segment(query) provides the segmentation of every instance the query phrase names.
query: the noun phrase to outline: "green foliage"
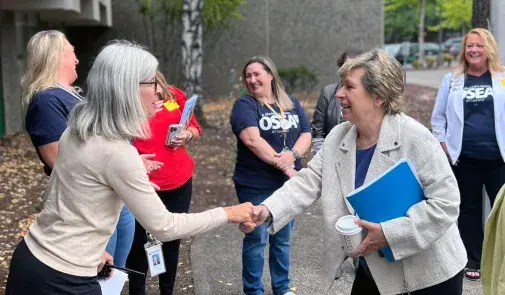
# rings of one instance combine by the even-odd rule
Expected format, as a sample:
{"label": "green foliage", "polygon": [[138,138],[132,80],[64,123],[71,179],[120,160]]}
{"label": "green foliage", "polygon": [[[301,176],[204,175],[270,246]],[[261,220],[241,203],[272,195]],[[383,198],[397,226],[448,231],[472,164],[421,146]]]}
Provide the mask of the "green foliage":
{"label": "green foliage", "polygon": [[182,0],[138,0],[139,6],[139,11],[142,15],[154,18],[159,15],[167,14],[173,18],[179,18],[181,14],[182,6]]}
{"label": "green foliage", "polygon": [[442,56],[443,61],[445,64],[446,62],[448,66],[452,66],[451,65],[454,59],[453,55],[449,53],[444,53]]}
{"label": "green foliage", "polygon": [[[247,1],[245,0],[205,0],[203,6],[202,13],[203,23],[205,28],[213,28],[220,25],[229,26],[230,21],[235,19],[242,20],[243,18],[239,11],[239,7]],[[167,14],[173,18],[180,18],[182,12],[183,0],[137,0],[139,4],[139,11],[142,15],[151,17],[153,18],[160,15]]]}
{"label": "green foliage", "polygon": [[421,60],[414,60],[412,63],[413,68],[416,69],[420,69],[422,66],[421,62],[419,61]]}
{"label": "green foliage", "polygon": [[402,7],[397,10],[385,11],[384,28],[385,32],[385,37],[386,43],[395,43],[405,41],[414,41],[418,33],[419,14],[416,9],[412,9],[408,7]]}
{"label": "green foliage", "polygon": [[205,0],[202,13],[204,27],[209,28],[213,28],[222,25],[226,27],[230,25],[230,20],[242,20],[243,18],[239,11],[239,7],[247,1],[245,0]]}
{"label": "green foliage", "polygon": [[442,1],[440,0],[442,7],[442,19],[443,17],[442,27],[448,29],[459,30],[462,28],[471,28],[472,10],[473,0],[446,0]]}
{"label": "green foliage", "polygon": [[[404,41],[417,41],[420,9],[420,0],[385,0],[385,17],[384,21],[385,25],[385,37],[386,43],[392,43]],[[468,28],[471,26],[472,8],[472,0],[426,0],[425,15],[425,26],[429,31],[436,32],[440,29],[440,25],[445,29],[460,31],[464,28]]]}
{"label": "green foliage", "polygon": [[[385,0],[385,37],[386,43],[395,43],[405,41],[412,41],[417,42],[419,30],[420,4],[420,0]],[[425,15],[425,26],[427,27],[438,24],[438,17],[436,13],[436,0],[426,0]]]}
{"label": "green foliage", "polygon": [[432,68],[435,64],[436,65],[438,59],[437,56],[426,56],[425,59],[426,64],[428,68]]}
{"label": "green foliage", "polygon": [[298,66],[300,67],[282,68],[278,70],[279,74],[288,93],[291,93],[295,91],[311,91],[315,86],[318,82],[318,77],[319,73],[317,71],[311,70],[304,66]]}

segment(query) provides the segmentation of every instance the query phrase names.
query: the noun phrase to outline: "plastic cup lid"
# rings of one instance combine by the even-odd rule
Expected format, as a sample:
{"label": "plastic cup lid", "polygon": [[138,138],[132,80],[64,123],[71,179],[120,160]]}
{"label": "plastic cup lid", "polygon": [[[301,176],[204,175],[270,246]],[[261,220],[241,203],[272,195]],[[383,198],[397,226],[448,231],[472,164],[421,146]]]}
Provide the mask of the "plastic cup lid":
{"label": "plastic cup lid", "polygon": [[361,232],[362,228],[354,223],[354,221],[353,220],[357,217],[353,215],[347,215],[338,219],[338,220],[335,226],[338,232],[344,235],[353,235]]}

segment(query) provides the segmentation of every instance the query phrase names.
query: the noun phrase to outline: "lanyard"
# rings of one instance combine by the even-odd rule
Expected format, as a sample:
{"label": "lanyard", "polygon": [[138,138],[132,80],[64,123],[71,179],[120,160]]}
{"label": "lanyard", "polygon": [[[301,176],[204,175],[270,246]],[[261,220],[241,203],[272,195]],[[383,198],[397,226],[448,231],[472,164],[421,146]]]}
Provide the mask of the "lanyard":
{"label": "lanyard", "polygon": [[280,117],[280,121],[281,127],[283,133],[287,133],[287,132],[289,128],[289,122],[286,120],[285,115],[283,110],[278,103],[276,103],[279,108],[280,112],[280,114],[275,111],[269,104],[265,103],[265,104],[272,112]]}
{"label": "lanyard", "polygon": [[286,144],[287,133],[290,126],[289,127],[289,122],[286,120],[284,112],[281,106],[277,103],[276,104],[279,108],[280,112],[280,116],[268,103],[265,103],[265,104],[272,112],[280,117],[280,123],[282,132],[283,142],[284,148],[283,146],[283,151],[288,151],[289,149]]}

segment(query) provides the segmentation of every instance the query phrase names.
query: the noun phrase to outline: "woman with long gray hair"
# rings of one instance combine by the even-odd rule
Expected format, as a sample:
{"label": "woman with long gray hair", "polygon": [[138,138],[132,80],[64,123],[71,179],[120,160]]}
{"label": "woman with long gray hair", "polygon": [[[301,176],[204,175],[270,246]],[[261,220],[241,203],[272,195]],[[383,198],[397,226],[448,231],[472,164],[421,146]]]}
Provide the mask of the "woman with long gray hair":
{"label": "woman with long gray hair", "polygon": [[6,289],[6,295],[41,294],[102,294],[97,279],[97,273],[105,263],[101,258],[109,238],[113,232],[124,202],[146,230],[161,241],[170,241],[209,231],[228,222],[251,221],[252,207],[250,203],[230,207],[218,208],[195,214],[174,214],[166,210],[150,183],[142,161],[137,151],[129,142],[133,138],[147,138],[150,133],[146,120],[155,114],[159,91],[154,77],[159,63],[152,54],[141,48],[125,41],[108,44],[98,55],[88,75],[88,97],[75,106],[69,118],[69,127],[60,138],[58,158],[55,164],[44,195],[45,207],[13,254]]}

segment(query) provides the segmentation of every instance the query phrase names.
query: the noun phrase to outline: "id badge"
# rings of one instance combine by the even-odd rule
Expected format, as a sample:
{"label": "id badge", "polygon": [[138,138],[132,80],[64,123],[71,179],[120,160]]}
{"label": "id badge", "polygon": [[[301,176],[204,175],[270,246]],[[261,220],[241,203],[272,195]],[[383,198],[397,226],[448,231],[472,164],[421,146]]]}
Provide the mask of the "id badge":
{"label": "id badge", "polygon": [[147,242],[144,246],[146,253],[149,268],[149,272],[152,278],[153,277],[166,272],[166,269],[162,249],[162,243],[151,243]]}

